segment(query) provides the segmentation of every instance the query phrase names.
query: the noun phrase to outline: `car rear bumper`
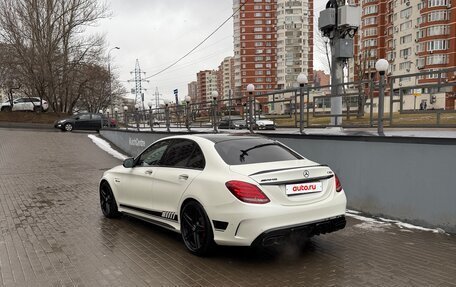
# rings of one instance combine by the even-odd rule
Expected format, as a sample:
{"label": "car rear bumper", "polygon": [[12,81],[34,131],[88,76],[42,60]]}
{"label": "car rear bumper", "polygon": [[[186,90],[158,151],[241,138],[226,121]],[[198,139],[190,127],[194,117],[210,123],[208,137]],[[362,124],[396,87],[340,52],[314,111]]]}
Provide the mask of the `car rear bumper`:
{"label": "car rear bumper", "polygon": [[294,225],[280,228],[276,229],[267,230],[261,234],[253,241],[252,246],[260,246],[267,247],[271,246],[280,245],[287,240],[292,238],[303,239],[311,237],[315,235],[330,233],[344,228],[346,224],[346,220],[344,215],[340,216],[310,223]]}
{"label": "car rear bumper", "polygon": [[258,238],[264,237],[271,232],[288,233],[288,231],[301,230],[300,234],[311,236],[335,231],[341,229],[345,225],[330,220],[344,216],[346,209],[346,197],[344,191],[341,192],[335,192],[327,198],[321,201],[310,204],[294,206],[287,206],[271,203],[261,205],[247,204],[239,202],[217,207],[208,214],[212,220],[227,222],[226,228],[221,229],[214,225],[214,239],[217,244],[222,245],[251,246],[255,240],[263,240]]}

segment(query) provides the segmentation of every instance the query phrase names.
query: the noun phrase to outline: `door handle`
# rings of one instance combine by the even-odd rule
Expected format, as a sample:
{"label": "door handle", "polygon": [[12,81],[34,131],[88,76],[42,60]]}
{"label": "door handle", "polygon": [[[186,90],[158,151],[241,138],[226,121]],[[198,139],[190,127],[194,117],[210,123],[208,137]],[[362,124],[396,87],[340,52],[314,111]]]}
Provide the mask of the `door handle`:
{"label": "door handle", "polygon": [[151,170],[147,170],[146,169],[145,174],[150,175],[154,172]]}
{"label": "door handle", "polygon": [[184,174],[180,175],[179,176],[179,180],[188,180],[189,176]]}

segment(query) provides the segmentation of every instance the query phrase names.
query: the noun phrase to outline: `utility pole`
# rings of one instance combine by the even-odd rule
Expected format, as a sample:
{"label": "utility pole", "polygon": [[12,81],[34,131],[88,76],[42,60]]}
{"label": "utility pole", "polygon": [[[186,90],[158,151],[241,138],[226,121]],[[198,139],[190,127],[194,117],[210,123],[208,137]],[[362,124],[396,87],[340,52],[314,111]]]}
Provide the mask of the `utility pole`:
{"label": "utility pole", "polygon": [[140,64],[139,66],[139,61],[138,58],[136,61],[135,70],[129,73],[134,74],[134,80],[130,80],[127,82],[134,82],[135,84],[135,89],[131,92],[135,94],[135,107],[138,103],[144,112],[145,109],[144,98],[144,92],[148,89],[144,89],[142,83],[145,82],[150,82],[147,80],[145,80],[141,77],[146,74],[145,72],[141,71]]}
{"label": "utility pole", "polygon": [[354,45],[353,40],[360,24],[360,15],[361,11],[359,6],[345,6],[345,0],[331,0],[326,4],[326,9],[320,12],[319,23],[319,29],[325,37],[330,38],[331,54],[331,125],[338,126],[342,125],[342,104],[343,86],[344,76],[343,71],[346,59],[353,58],[354,53],[353,50]]}
{"label": "utility pole", "polygon": [[156,87],[154,95],[155,103],[155,108],[159,108],[160,104],[160,97],[163,95],[159,93],[158,87]]}

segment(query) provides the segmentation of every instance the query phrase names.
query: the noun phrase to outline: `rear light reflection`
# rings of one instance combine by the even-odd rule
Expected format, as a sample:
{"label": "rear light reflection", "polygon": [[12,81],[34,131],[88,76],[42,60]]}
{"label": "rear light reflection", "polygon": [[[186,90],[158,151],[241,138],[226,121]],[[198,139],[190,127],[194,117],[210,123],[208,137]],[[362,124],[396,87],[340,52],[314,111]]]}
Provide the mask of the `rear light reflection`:
{"label": "rear light reflection", "polygon": [[260,204],[264,204],[270,202],[269,198],[256,186],[252,184],[240,181],[229,181],[225,183],[226,186],[235,197],[242,201],[247,203]]}
{"label": "rear light reflection", "polygon": [[336,174],[335,176],[336,188],[336,192],[339,192],[343,190],[341,189],[343,189],[340,181],[338,177],[337,176]]}

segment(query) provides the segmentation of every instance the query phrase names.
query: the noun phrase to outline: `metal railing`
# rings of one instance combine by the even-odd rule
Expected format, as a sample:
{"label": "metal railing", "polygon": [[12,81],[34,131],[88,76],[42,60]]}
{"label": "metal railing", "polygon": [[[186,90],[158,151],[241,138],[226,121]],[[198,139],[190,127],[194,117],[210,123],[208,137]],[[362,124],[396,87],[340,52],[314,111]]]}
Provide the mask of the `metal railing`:
{"label": "metal railing", "polygon": [[[140,131],[167,130],[192,131],[193,128],[205,128],[217,133],[220,119],[240,119],[246,122],[245,126],[252,132],[256,121],[264,119],[272,120],[277,128],[298,128],[302,134],[307,129],[333,127],[337,126],[345,128],[377,128],[381,122],[384,127],[437,127],[441,128],[456,127],[456,109],[447,109],[456,98],[456,68],[424,72],[399,76],[388,76],[385,85],[379,85],[379,81],[373,80],[365,80],[340,84],[343,94],[331,95],[331,86],[307,86],[252,95],[246,94],[241,97],[236,97],[208,102],[163,106],[146,110],[127,111],[113,115],[117,119],[118,127]],[[331,114],[331,98],[341,98],[343,105],[342,114]],[[379,95],[384,86],[384,105],[389,108],[385,115],[378,113]],[[419,110],[416,105],[417,99],[421,101]],[[342,117],[342,124],[330,124],[339,123]],[[414,85],[409,83],[414,80]]]}

